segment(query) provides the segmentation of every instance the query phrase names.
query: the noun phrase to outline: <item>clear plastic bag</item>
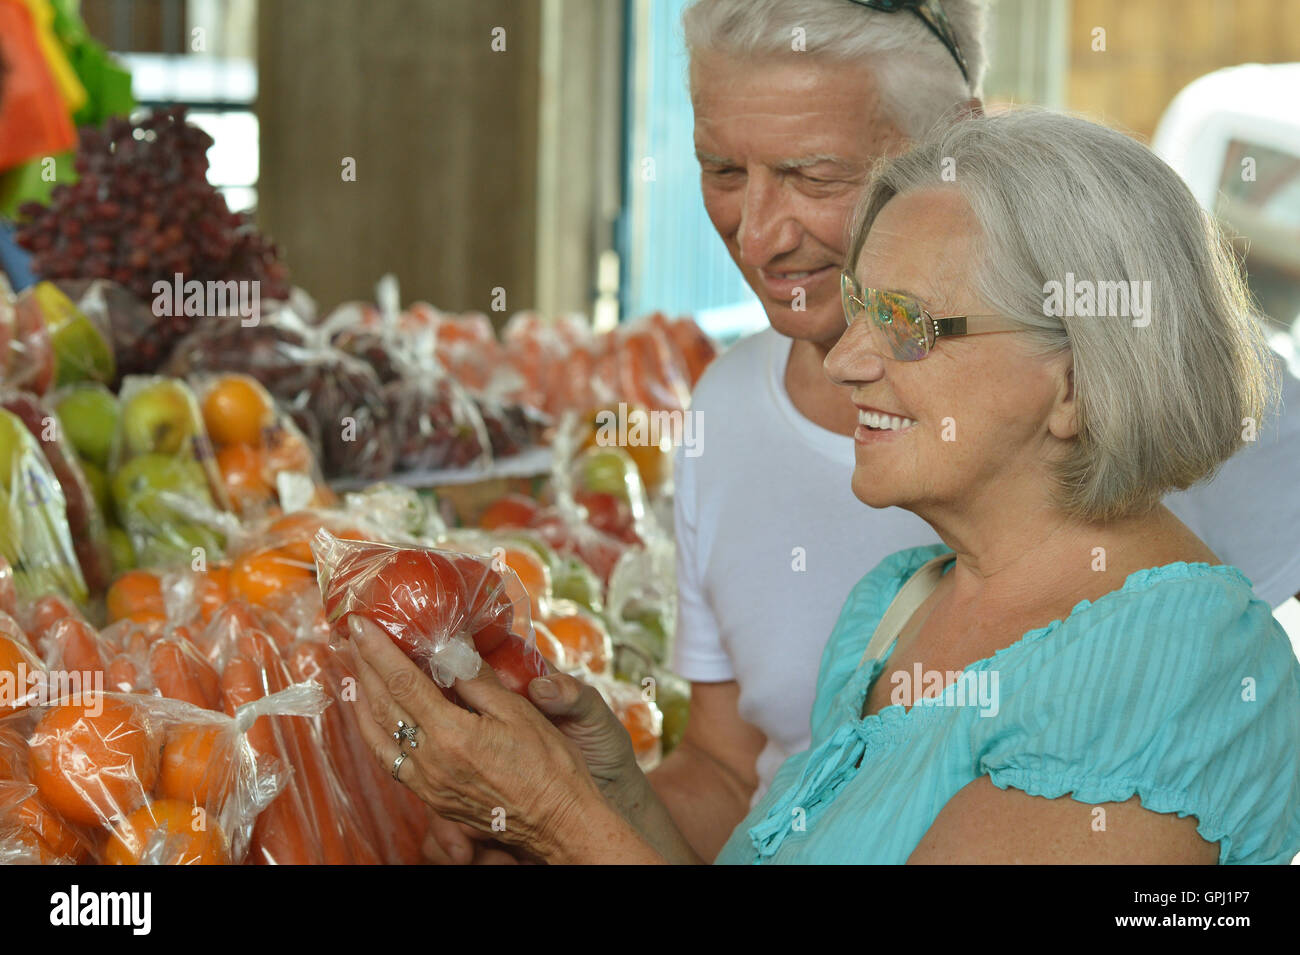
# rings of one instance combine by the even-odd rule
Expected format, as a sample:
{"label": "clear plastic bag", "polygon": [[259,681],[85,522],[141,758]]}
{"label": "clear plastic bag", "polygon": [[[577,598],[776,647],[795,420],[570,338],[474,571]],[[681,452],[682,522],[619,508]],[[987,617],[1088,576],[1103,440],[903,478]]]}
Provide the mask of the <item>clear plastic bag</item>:
{"label": "clear plastic bag", "polygon": [[33,328],[38,324],[43,325],[48,333],[53,369],[52,386],[60,387],[88,381],[109,384],[116,378],[116,360],[105,308],[102,304],[102,291],[92,283],[89,302],[92,311],[85,311],[67,295],[58,284],[46,281],[27,288],[17,299],[18,326]]}
{"label": "clear plastic bag", "polygon": [[48,593],[62,594],[83,607],[90,596],[68,524],[66,502],[62,489],[39,444],[19,417],[5,410],[0,410],[0,514],[0,552],[12,568],[14,585],[20,601],[29,601]]}
{"label": "clear plastic bag", "polygon": [[470,679],[478,673],[481,659],[493,667],[504,686],[524,696],[528,681],[547,672],[545,662],[536,649],[527,593],[516,575],[502,562],[457,552],[340,539],[322,530],[313,541],[322,597],[334,640],[349,639],[352,615],[361,615],[380,628],[453,700],[451,688],[456,679]]}
{"label": "clear plastic bag", "polygon": [[197,547],[208,561],[221,558],[226,536],[238,523],[229,510],[229,503],[194,394],[184,381],[158,376],[130,376],[123,381],[120,398],[120,419],[110,458],[110,483],[117,514],[141,565],[170,566],[193,561]]}
{"label": "clear plastic bag", "polygon": [[195,375],[188,381],[195,393],[213,449],[215,466],[232,509],[245,520],[258,518],[274,511],[290,512],[307,507],[328,506],[336,499],[325,483],[309,443],[287,415],[277,407],[274,399],[253,376],[232,372]]}
{"label": "clear plastic bag", "polygon": [[317,715],[326,702],[319,686],[304,683],[236,709],[229,715],[158,697],[96,691],[82,692],[0,719],[0,750],[18,751],[17,759],[9,759],[8,799],[0,797],[0,861],[93,862],[108,864],[222,864],[241,861],[247,853],[256,818],[275,798],[287,780],[285,764],[260,758],[250,744],[250,731],[262,718]]}
{"label": "clear plastic bag", "polygon": [[65,439],[58,421],[47,406],[32,394],[0,388],[0,407],[18,417],[36,440],[62,492],[67,523],[84,581],[91,596],[99,596],[109,584],[112,572],[112,562],[106,523],[80,463]]}

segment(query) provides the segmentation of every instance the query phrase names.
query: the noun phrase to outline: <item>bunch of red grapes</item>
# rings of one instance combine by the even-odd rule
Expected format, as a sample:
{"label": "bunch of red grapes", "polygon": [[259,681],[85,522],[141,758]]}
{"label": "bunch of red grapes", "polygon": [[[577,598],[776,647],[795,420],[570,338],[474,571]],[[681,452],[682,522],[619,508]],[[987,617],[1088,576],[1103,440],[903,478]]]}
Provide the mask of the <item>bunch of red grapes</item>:
{"label": "bunch of red grapes", "polygon": [[[80,178],[74,183],[55,186],[49,206],[27,202],[19,211],[25,222],[18,232],[18,242],[33,253],[32,270],[44,279],[105,278],[120,284],[145,302],[152,300],[154,283],[164,279],[170,286],[178,272],[187,281],[259,281],[261,298],[284,299],[289,295],[288,274],[275,247],[262,236],[245,214],[231,212],[223,196],[207,182],[207,151],[214,141],[201,129],[186,122],[183,106],[154,112],[137,123],[115,116],[102,128],[82,128],[75,165]],[[172,340],[190,330],[195,318],[183,316],[160,318],[159,334]]]}

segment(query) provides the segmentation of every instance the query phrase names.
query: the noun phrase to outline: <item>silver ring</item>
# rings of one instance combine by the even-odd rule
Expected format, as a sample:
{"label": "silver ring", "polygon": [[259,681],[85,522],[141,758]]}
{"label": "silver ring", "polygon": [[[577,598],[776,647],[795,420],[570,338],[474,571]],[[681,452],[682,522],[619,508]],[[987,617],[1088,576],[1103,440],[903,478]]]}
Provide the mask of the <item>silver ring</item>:
{"label": "silver ring", "polygon": [[402,751],[394,760],[391,772],[394,779],[400,782],[399,775],[401,765],[405,761],[408,756],[408,752]]}
{"label": "silver ring", "polygon": [[392,738],[399,743],[399,747],[404,742],[408,742],[413,750],[418,746],[418,741],[416,737],[418,732],[418,727],[413,725],[408,725],[400,719],[397,724],[398,730],[392,734]]}

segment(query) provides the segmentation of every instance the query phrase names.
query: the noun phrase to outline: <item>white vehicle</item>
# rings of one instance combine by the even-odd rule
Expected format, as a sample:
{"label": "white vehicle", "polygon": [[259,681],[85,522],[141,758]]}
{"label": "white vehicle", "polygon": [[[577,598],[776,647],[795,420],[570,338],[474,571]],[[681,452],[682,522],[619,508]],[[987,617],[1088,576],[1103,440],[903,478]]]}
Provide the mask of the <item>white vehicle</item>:
{"label": "white vehicle", "polygon": [[1259,307],[1275,327],[1270,341],[1287,359],[1294,373],[1300,373],[1300,63],[1271,65],[1251,64],[1220,70],[1197,79],[1180,92],[1169,105],[1154,134],[1153,149],[1184,177],[1199,202],[1220,220],[1244,255],[1251,289]]}

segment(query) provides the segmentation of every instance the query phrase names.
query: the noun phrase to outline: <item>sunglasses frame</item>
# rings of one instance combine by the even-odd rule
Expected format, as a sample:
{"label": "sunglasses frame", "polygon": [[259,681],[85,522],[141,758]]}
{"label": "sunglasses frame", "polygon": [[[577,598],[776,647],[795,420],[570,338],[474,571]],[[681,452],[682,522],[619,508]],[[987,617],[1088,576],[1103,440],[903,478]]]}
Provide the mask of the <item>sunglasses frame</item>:
{"label": "sunglasses frame", "polygon": [[[891,337],[891,347],[897,360],[918,361],[928,356],[940,338],[945,337],[1023,331],[1017,327],[1005,327],[1010,324],[1004,316],[989,314],[978,314],[934,317],[920,300],[908,294],[864,287],[847,268],[841,271],[841,298],[847,326],[851,327],[857,319],[850,307],[850,303],[856,306],[859,313],[870,314],[875,325],[881,329],[886,324],[879,319],[879,310],[868,305],[866,299],[870,294],[889,296],[915,306],[918,317],[915,324],[916,334],[909,339],[924,350],[915,357],[901,350],[907,348],[907,342]],[[992,324],[1001,324],[1002,328],[987,328]],[[974,332],[972,325],[983,329]]]}
{"label": "sunglasses frame", "polygon": [[970,81],[969,71],[966,62],[946,14],[938,0],[848,0],[856,5],[880,12],[893,13],[908,10],[916,14],[933,34],[942,42],[952,56],[968,85]]}

